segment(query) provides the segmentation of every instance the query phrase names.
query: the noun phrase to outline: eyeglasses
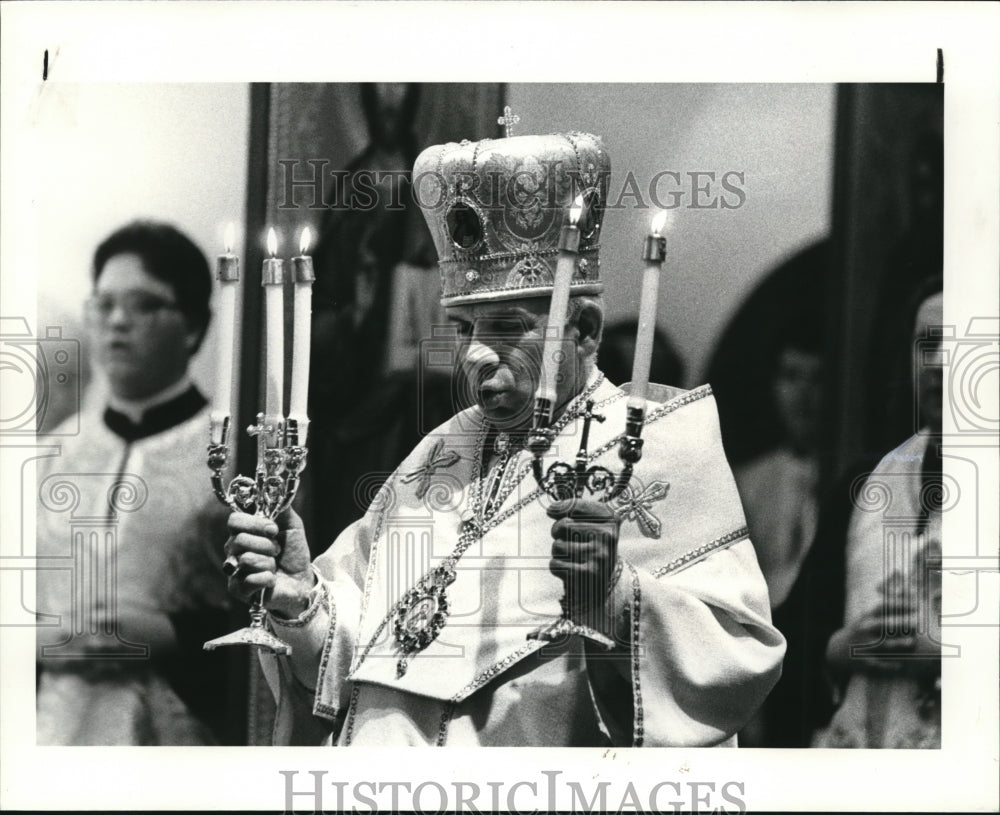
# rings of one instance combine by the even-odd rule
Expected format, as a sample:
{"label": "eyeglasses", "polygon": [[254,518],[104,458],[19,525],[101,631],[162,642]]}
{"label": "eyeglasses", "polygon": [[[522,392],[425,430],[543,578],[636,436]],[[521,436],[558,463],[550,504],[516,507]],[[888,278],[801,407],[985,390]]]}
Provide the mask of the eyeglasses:
{"label": "eyeglasses", "polygon": [[131,319],[150,320],[163,310],[179,310],[178,304],[150,293],[138,290],[130,290],[113,294],[107,293],[93,294],[85,303],[87,313],[103,321],[107,321],[116,308],[120,306],[125,314]]}

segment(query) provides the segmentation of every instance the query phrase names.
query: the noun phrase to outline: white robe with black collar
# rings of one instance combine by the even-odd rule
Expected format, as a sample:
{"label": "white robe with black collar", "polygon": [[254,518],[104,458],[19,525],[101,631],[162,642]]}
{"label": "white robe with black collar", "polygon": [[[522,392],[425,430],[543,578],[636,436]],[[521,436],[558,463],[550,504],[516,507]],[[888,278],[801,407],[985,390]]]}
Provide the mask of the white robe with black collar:
{"label": "white robe with black collar", "polygon": [[[79,745],[166,745],[213,744],[217,739],[205,722],[214,717],[209,698],[225,679],[220,658],[203,653],[200,642],[222,633],[228,625],[229,600],[219,560],[228,512],[212,494],[206,462],[210,408],[194,389],[149,410],[138,425],[119,412],[91,406],[79,416],[79,434],[64,434],[60,427],[49,441],[57,453],[41,461],[38,470],[37,557],[37,634],[40,675],[37,697],[37,734],[38,744]],[[190,705],[205,707],[196,713]]]}

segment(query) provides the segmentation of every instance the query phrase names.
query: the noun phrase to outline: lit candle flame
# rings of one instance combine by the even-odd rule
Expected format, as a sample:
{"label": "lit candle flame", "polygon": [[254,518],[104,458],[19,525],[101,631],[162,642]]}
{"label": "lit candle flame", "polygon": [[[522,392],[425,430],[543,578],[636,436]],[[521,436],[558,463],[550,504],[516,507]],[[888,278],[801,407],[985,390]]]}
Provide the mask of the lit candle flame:
{"label": "lit candle flame", "polygon": [[226,254],[230,254],[235,243],[235,225],[231,222],[226,226],[224,241],[225,239]]}
{"label": "lit candle flame", "polygon": [[578,222],[582,213],[584,204],[583,201],[583,195],[581,194],[576,197],[570,209],[569,214],[569,220],[570,224],[575,226]]}
{"label": "lit candle flame", "polygon": [[311,240],[311,233],[310,228],[307,226],[303,228],[300,237],[300,255],[306,255],[308,251]]}
{"label": "lit candle flame", "polygon": [[277,252],[277,237],[273,227],[269,229],[267,237],[267,248],[272,258],[276,256]]}
{"label": "lit candle flame", "polygon": [[668,214],[668,210],[661,210],[658,215],[655,216],[652,222],[652,235],[660,236],[667,222]]}

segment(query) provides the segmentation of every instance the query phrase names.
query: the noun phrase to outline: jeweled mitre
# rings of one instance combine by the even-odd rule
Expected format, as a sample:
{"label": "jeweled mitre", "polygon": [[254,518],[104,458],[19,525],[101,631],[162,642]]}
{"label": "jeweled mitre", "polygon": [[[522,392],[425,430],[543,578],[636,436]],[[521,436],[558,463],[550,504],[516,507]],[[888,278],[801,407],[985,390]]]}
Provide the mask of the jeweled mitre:
{"label": "jeweled mitre", "polygon": [[446,306],[551,294],[561,232],[577,197],[584,205],[579,217],[580,242],[570,294],[599,294],[602,290],[599,273],[599,242],[610,173],[610,159],[598,136],[574,132],[539,136],[521,136],[432,146],[423,151],[414,163],[413,186],[437,249],[442,282],[442,304]]}

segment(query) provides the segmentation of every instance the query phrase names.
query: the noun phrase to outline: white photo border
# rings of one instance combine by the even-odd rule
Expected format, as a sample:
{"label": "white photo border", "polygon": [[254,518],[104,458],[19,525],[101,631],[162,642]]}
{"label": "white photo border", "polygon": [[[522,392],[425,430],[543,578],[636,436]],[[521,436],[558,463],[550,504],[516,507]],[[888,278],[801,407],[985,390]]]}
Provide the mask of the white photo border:
{"label": "white photo border", "polygon": [[[49,52],[49,82],[443,81],[934,82],[939,47],[945,62],[945,321],[963,327],[974,317],[997,318],[1000,130],[1000,57],[995,46],[1000,7],[975,3],[569,3],[557,2],[213,3],[22,3],[2,4],[0,87],[3,186],[0,290],[4,314],[25,315],[34,325],[35,293],[31,271],[42,228],[29,202],[32,145],[26,116],[42,92],[42,52]],[[692,800],[691,783],[741,784],[714,805],[753,810],[986,810],[998,807],[997,617],[991,610],[985,627],[951,629],[964,655],[943,665],[944,740],[941,751],[627,750],[494,749],[488,752],[367,750],[329,752],[300,748],[39,748],[34,746],[34,637],[32,629],[0,628],[0,809],[284,809],[287,771],[296,771],[295,790],[309,790],[313,771],[324,772],[324,808],[336,809],[335,781],[437,782],[452,791],[455,783],[506,779],[500,806],[516,781],[534,782],[544,791],[548,773],[559,771],[560,797],[571,779],[590,791],[599,780],[610,781],[608,800],[616,808],[632,782],[642,802],[659,781],[681,784],[685,801]],[[974,439],[984,484],[978,514],[946,523],[944,541],[970,534],[998,540],[996,440]],[[956,609],[977,602],[985,609],[999,608],[996,573],[985,572],[974,585],[946,573],[945,593]],[[0,539],[16,541],[33,520],[10,481],[1,485]],[[522,787],[515,799],[527,809],[548,809],[546,794]],[[314,801],[299,795],[295,807],[312,811]]]}

